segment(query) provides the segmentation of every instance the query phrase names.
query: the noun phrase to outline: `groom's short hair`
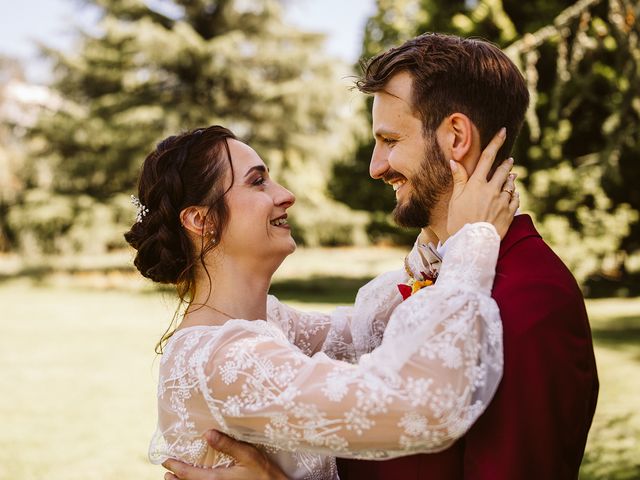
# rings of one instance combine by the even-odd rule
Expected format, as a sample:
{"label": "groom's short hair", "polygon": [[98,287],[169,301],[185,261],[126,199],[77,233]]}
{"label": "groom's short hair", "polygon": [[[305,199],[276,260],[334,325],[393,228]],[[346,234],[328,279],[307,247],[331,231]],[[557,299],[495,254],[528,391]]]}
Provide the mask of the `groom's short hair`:
{"label": "groom's short hair", "polygon": [[507,128],[507,138],[496,158],[496,165],[507,157],[522,126],[529,101],[529,95],[524,78],[512,61],[496,46],[488,42],[476,39],[468,39],[450,35],[427,33],[414,38],[397,47],[386,51],[374,57],[363,66],[364,74],[356,83],[359,90],[369,94],[384,90],[387,83],[396,73],[407,71],[412,77],[412,107],[416,116],[422,121],[425,133],[434,132],[447,115],[457,112],[467,115],[479,130],[481,143],[483,149],[502,126]]}

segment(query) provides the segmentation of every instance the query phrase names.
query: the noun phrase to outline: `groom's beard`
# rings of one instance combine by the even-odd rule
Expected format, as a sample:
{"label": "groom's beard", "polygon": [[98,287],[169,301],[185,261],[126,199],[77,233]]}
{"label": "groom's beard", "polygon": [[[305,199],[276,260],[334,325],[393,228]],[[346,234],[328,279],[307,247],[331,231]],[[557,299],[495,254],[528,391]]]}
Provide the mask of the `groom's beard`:
{"label": "groom's beard", "polygon": [[443,153],[437,142],[435,134],[429,134],[425,141],[425,155],[418,173],[415,177],[409,180],[411,189],[409,197],[403,204],[397,204],[393,212],[395,222],[400,226],[414,228],[421,228],[431,224],[431,214],[442,194],[448,190],[452,183],[452,177],[450,169]]}

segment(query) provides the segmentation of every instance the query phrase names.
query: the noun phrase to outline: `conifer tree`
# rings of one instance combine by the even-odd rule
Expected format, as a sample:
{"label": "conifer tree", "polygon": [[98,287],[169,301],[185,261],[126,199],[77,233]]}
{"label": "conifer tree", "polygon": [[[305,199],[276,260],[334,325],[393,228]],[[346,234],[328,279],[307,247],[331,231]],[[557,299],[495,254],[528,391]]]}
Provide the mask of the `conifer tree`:
{"label": "conifer tree", "polygon": [[[137,174],[144,157],[162,137],[196,127],[222,123],[262,155],[275,177],[298,194],[298,204],[291,214],[301,238],[309,243],[352,241],[362,223],[347,207],[330,199],[325,192],[332,164],[337,158],[349,155],[365,126],[358,102],[353,102],[337,68],[337,61],[322,54],[322,35],[304,32],[284,23],[281,4],[275,0],[179,0],[153,3],[140,0],[90,0],[86,2],[101,12],[97,28],[80,34],[77,49],[69,53],[46,50],[56,65],[53,87],[63,100],[63,108],[43,113],[32,133],[40,147],[34,156],[39,175],[31,180],[39,194],[33,202],[25,202],[24,210],[45,208],[45,203],[59,204],[58,223],[45,228],[47,235],[68,239],[65,249],[82,249],[95,245],[120,246],[123,227],[134,217],[127,205],[128,195],[134,191]],[[98,236],[85,234],[106,224],[113,225]],[[63,247],[49,244],[51,252]]]}
{"label": "conifer tree", "polygon": [[24,71],[20,62],[16,59],[8,56],[0,55],[0,252],[10,251],[14,246],[15,237],[7,221],[9,210],[15,203],[23,188],[19,175],[24,166],[25,154],[22,139],[24,130],[15,117],[23,114],[19,105],[14,97],[16,87],[24,84]]}

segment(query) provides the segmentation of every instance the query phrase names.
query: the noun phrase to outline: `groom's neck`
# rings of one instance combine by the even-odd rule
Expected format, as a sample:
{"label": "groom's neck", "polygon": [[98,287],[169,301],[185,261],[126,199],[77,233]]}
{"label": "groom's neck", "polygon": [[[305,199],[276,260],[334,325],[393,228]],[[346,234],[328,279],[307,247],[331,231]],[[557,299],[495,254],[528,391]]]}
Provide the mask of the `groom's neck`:
{"label": "groom's neck", "polygon": [[448,200],[446,205],[436,205],[430,213],[430,224],[422,229],[421,236],[422,241],[425,239],[429,241],[423,243],[434,243],[435,246],[440,242],[444,243],[449,236],[447,229],[448,211]]}

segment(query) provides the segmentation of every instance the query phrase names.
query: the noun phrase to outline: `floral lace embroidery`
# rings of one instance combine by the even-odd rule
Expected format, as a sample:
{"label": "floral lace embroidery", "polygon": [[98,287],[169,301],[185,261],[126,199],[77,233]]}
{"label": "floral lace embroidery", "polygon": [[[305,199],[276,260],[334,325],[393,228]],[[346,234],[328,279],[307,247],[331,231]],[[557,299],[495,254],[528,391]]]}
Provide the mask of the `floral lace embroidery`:
{"label": "floral lace embroidery", "polygon": [[[395,286],[402,273],[394,272],[380,276],[360,291],[354,307],[332,314],[301,314],[269,298],[269,321],[231,320],[219,327],[192,327],[178,332],[170,341],[161,362],[158,392],[159,425],[150,450],[151,461],[160,462],[170,456],[207,467],[228,465],[233,461],[203,444],[201,434],[211,427],[257,445],[275,460],[291,478],[337,478],[333,456],[382,459],[419,452],[435,452],[447,447],[463,434],[488,405],[502,374],[502,329],[497,308],[490,296],[499,242],[494,228],[486,224],[473,224],[450,240],[437,285],[420,291],[401,303]],[[360,323],[362,333],[385,330],[375,351],[357,351],[354,325]],[[355,359],[357,353],[360,358],[357,364],[338,361],[333,358]],[[359,348],[372,344],[363,337]]]}

